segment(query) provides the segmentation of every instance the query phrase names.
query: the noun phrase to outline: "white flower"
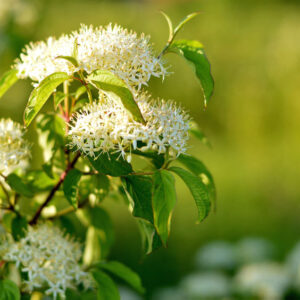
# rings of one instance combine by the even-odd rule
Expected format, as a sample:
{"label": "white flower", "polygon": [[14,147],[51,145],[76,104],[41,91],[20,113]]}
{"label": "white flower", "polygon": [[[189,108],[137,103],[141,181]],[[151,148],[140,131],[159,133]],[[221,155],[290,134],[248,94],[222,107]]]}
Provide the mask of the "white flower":
{"label": "white flower", "polygon": [[100,153],[106,153],[110,151],[118,152],[130,162],[131,158],[131,150],[153,150],[159,153],[164,153],[169,149],[170,154],[175,156],[185,152],[189,136],[188,132],[189,128],[189,115],[171,101],[157,100],[151,100],[147,94],[143,93],[135,97],[146,123],[145,125],[134,121],[130,115],[123,107],[108,96],[101,95],[99,103],[90,104],[85,107],[74,115],[70,123],[69,137],[71,146],[83,152],[87,155],[94,157]]}
{"label": "white flower", "polygon": [[[19,72],[18,76],[22,78],[30,77],[34,81],[39,82],[49,75],[55,72],[66,72],[70,75],[79,70],[83,70],[89,73],[97,69],[109,70],[121,78],[130,86],[140,87],[147,84],[151,76],[160,77],[164,77],[167,73],[165,68],[161,59],[156,58],[148,37],[143,34],[139,36],[135,33],[117,25],[113,26],[110,24],[105,27],[97,27],[82,25],[80,29],[69,35],[63,35],[57,39],[51,37],[45,42],[32,43],[26,46],[24,50],[16,64],[16,67]],[[56,57],[60,56],[73,56],[75,43],[77,44],[76,57],[79,65],[76,69],[70,62]]]}
{"label": "white flower", "polygon": [[27,164],[29,157],[30,157],[29,144],[23,137],[24,135],[24,131],[21,126],[21,125],[9,119],[0,119],[0,173],[7,175],[13,171],[18,168],[24,168]]}
{"label": "white flower", "polygon": [[288,273],[284,266],[274,262],[272,263],[263,263],[247,265],[242,268],[238,273],[235,279],[235,283],[236,289],[238,293],[244,296],[257,297],[268,300],[271,299],[282,299],[285,292],[288,288],[290,284],[290,278]]}
{"label": "white flower", "polygon": [[61,229],[45,224],[34,227],[29,227],[28,231],[25,237],[18,242],[10,242],[9,247],[6,246],[6,252],[3,256],[4,260],[14,262],[21,267],[22,272],[27,272],[28,280],[24,282],[25,288],[28,292],[32,292],[36,289],[43,287],[47,288],[46,295],[52,295],[55,300],[58,295],[63,299],[65,296],[65,292],[67,288],[72,288],[81,283],[85,285],[92,286],[92,280],[89,274],[83,271],[79,263],[82,255],[81,245],[63,234]]}
{"label": "white flower", "polygon": [[293,279],[293,285],[299,292],[300,290],[300,242],[298,242],[292,250],[287,257],[286,262],[286,267],[287,267],[289,272]]}

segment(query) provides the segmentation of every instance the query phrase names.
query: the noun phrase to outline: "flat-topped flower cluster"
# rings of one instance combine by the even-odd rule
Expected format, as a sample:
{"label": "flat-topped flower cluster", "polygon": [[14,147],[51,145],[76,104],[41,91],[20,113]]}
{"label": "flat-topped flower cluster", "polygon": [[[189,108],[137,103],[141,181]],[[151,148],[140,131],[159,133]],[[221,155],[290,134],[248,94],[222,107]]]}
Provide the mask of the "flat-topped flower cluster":
{"label": "flat-topped flower cluster", "polygon": [[30,155],[30,147],[28,142],[24,138],[24,131],[21,125],[15,122],[10,119],[0,119],[0,174],[7,175],[12,172],[16,169],[25,167],[28,162]]}
{"label": "flat-topped flower cluster", "polygon": [[[129,31],[119,26],[110,24],[105,27],[97,27],[82,25],[80,29],[69,35],[63,35],[57,39],[53,37],[49,37],[46,42],[42,41],[30,44],[26,46],[15,66],[18,71],[19,78],[31,78],[34,82],[39,82],[49,75],[55,72],[65,72],[70,75],[80,70],[90,73],[97,69],[109,70],[122,79],[130,86],[134,86],[140,88],[148,82],[151,76],[160,77],[164,77],[167,73],[162,60],[157,58],[154,53],[148,37],[143,34],[139,37],[135,32]],[[78,62],[78,68],[68,61],[57,57],[60,56],[74,56]]]}
{"label": "flat-topped flower cluster", "polygon": [[67,288],[73,288],[81,283],[87,288],[92,286],[92,279],[90,273],[84,272],[79,262],[82,256],[82,252],[81,245],[73,240],[69,237],[64,235],[62,231],[58,228],[47,224],[42,224],[35,227],[29,227],[25,237],[16,242],[7,242],[3,247],[5,251],[2,249],[3,257],[5,261],[15,262],[17,267],[21,267],[21,271],[28,275],[28,279],[23,282],[26,291],[31,292],[37,289],[46,287],[46,294],[51,296],[55,299],[59,296],[64,300],[65,294]]}
{"label": "flat-topped flower cluster", "polygon": [[105,153],[113,150],[121,153],[122,157],[131,162],[131,150],[140,150],[142,151],[153,150],[159,153],[165,153],[169,148],[169,153],[174,157],[186,151],[188,138],[189,120],[189,115],[186,113],[172,101],[154,100],[147,93],[141,93],[135,97],[146,123],[145,125],[134,121],[121,105],[108,96],[101,94],[99,102],[87,106],[75,114],[71,122],[69,134],[71,140],[70,145],[82,151],[87,155],[94,157],[96,154]]}

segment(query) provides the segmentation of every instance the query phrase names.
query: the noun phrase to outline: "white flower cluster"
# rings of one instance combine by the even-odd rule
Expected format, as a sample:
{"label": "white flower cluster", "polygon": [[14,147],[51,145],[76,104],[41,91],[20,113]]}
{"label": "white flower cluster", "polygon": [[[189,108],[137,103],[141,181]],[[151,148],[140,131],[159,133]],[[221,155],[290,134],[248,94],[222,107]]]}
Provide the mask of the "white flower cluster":
{"label": "white flower cluster", "polygon": [[0,119],[0,171],[3,175],[7,175],[16,169],[19,168],[25,167],[27,163],[30,156],[29,144],[23,137],[24,131],[21,125],[9,119]]}
{"label": "white flower cluster", "polygon": [[22,272],[28,273],[28,280],[24,282],[25,288],[28,292],[32,292],[37,289],[47,287],[46,294],[51,295],[55,299],[59,296],[64,299],[67,288],[73,288],[82,282],[86,288],[92,286],[92,280],[89,273],[83,271],[79,263],[82,255],[81,245],[63,234],[59,228],[51,226],[47,224],[43,224],[35,227],[29,227],[28,231],[25,237],[18,242],[14,242],[10,243],[8,250],[3,257],[4,260],[16,263],[17,267],[21,267]]}
{"label": "white flower cluster", "polygon": [[140,150],[142,151],[153,150],[159,153],[165,153],[168,148],[170,155],[175,156],[185,152],[187,143],[189,136],[188,132],[189,128],[189,115],[171,101],[157,100],[151,100],[147,94],[142,93],[135,97],[146,123],[145,125],[134,121],[127,111],[123,107],[108,96],[101,95],[99,103],[90,104],[85,107],[74,115],[70,123],[69,137],[71,141],[70,145],[75,148],[82,151],[87,155],[94,157],[99,153],[105,153],[111,151],[120,152],[122,156],[130,162],[131,160],[131,150]]}
{"label": "white flower cluster", "polygon": [[[108,26],[95,28],[91,26],[81,25],[81,28],[69,35],[63,35],[57,39],[51,37],[45,42],[41,41],[27,45],[16,64],[19,78],[25,78],[29,77],[34,81],[39,82],[49,75],[55,72],[66,72],[70,75],[79,70],[83,70],[89,73],[97,69],[102,69],[111,71],[121,78],[130,86],[139,88],[143,85],[146,85],[151,76],[164,77],[167,73],[162,61],[155,56],[151,45],[149,42],[149,37],[144,35],[138,36],[135,32],[129,31],[117,25],[113,26],[110,23]],[[79,66],[75,68],[70,62],[56,57],[60,56],[72,56],[76,56]]]}

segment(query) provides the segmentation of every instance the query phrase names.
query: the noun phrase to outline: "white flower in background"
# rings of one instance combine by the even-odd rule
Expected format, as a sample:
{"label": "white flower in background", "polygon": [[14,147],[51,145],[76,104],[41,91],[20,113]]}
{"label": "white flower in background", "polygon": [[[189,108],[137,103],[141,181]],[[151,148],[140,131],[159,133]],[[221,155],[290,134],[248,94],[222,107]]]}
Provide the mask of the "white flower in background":
{"label": "white flower in background", "polygon": [[286,262],[286,267],[287,267],[290,274],[293,279],[293,284],[295,288],[299,291],[300,291],[300,241],[292,250],[287,257]]}
{"label": "white flower in background", "polygon": [[9,119],[0,119],[0,171],[3,175],[7,175],[13,171],[18,168],[23,168],[27,165],[29,157],[30,157],[29,144],[23,137],[24,135],[24,131],[21,125]]}
{"label": "white flower in background", "polygon": [[182,290],[185,297],[182,299],[223,299],[230,295],[231,291],[231,283],[228,277],[224,274],[220,272],[216,271],[209,271],[205,272],[191,274],[184,278],[180,284]]}
{"label": "white flower in background", "polygon": [[200,248],[196,255],[196,264],[198,268],[203,269],[222,269],[229,270],[233,269],[236,265],[236,253],[233,245],[227,242],[223,241],[216,241],[208,244]]}
{"label": "white flower in background", "polygon": [[235,281],[235,287],[237,292],[242,295],[248,297],[259,297],[259,299],[267,299],[265,300],[273,299],[271,300],[281,299],[289,287],[290,283],[290,278],[286,268],[280,264],[272,262],[274,263],[264,263],[248,265],[242,267],[236,276]]}
{"label": "white flower in background", "polygon": [[264,239],[260,238],[254,238],[248,237],[250,238],[245,238],[239,241],[236,245],[236,249],[238,261],[241,264],[246,264],[267,261],[273,258],[274,249],[272,244],[268,241]]}
{"label": "white flower in background", "polygon": [[176,286],[177,287],[167,287],[158,289],[153,295],[151,299],[154,300],[171,300],[169,299],[176,300],[186,300],[186,298],[181,288]]}
{"label": "white flower in background", "polygon": [[42,287],[46,288],[46,294],[51,296],[55,299],[59,296],[65,299],[65,292],[67,288],[73,288],[80,283],[89,288],[92,284],[92,280],[89,274],[83,271],[79,262],[82,256],[82,252],[81,245],[63,234],[59,228],[51,226],[47,224],[43,224],[35,227],[29,227],[28,231],[25,237],[16,242],[11,242],[6,253],[2,258],[7,261],[15,262],[18,267],[20,266],[22,272],[28,273],[28,281],[23,282],[27,291],[31,292]]}
{"label": "white flower in background", "polygon": [[[147,94],[141,93],[136,99],[142,114],[146,122],[145,125],[134,121],[127,111],[123,107],[108,96],[101,95],[99,104],[88,105],[74,115],[70,123],[70,128],[69,133],[71,146],[83,152],[87,155],[94,157],[99,153],[105,153],[110,151],[117,152],[130,162],[131,156],[130,151],[138,149],[142,151],[153,150],[159,153],[165,153],[169,147],[171,155],[175,156],[185,152],[189,136],[188,132],[189,128],[189,115],[171,101],[157,100],[151,100]],[[142,142],[142,147],[138,144]]]}
{"label": "white flower in background", "polygon": [[[69,35],[63,35],[57,39],[51,37],[45,42],[41,41],[27,45],[16,64],[19,77],[24,78],[29,77],[34,81],[39,82],[49,75],[55,72],[65,72],[71,75],[76,71],[83,70],[89,73],[97,69],[109,70],[124,80],[129,86],[140,87],[147,84],[151,76],[160,77],[164,77],[167,73],[165,68],[161,59],[157,59],[149,42],[149,37],[144,35],[138,36],[135,32],[129,31],[117,25],[112,26],[110,23],[107,27],[97,27],[82,25],[80,29]],[[57,56],[73,56],[75,43],[77,46],[77,58],[79,65],[76,69],[70,62],[63,59],[58,59]]]}

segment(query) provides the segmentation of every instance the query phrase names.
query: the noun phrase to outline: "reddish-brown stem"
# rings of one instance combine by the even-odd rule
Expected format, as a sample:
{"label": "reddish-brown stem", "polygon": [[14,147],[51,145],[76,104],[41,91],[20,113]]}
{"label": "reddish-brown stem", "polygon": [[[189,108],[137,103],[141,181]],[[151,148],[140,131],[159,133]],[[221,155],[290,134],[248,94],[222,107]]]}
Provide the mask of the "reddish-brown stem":
{"label": "reddish-brown stem", "polygon": [[31,225],[35,225],[37,222],[43,210],[49,203],[51,201],[55,194],[59,189],[64,181],[66,176],[71,169],[73,169],[76,163],[80,156],[80,153],[77,153],[75,157],[68,165],[66,169],[61,175],[59,180],[54,187],[53,187],[45,201],[44,201],[35,214],[29,223]]}

